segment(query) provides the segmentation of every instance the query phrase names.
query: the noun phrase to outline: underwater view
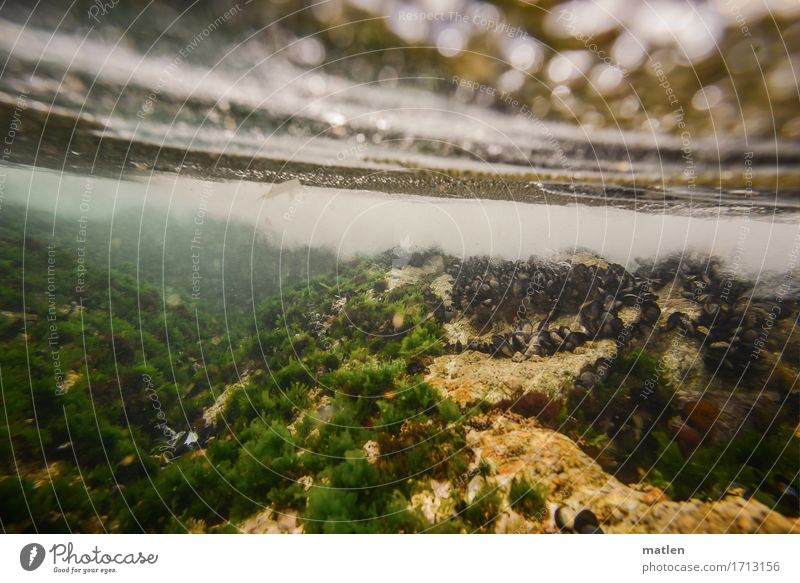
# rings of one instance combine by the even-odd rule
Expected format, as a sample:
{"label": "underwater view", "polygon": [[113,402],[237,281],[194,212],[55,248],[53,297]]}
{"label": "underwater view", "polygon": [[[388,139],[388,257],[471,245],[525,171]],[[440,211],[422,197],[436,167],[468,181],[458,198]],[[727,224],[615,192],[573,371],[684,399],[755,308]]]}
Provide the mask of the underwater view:
{"label": "underwater view", "polygon": [[49,1],[0,4],[0,130],[0,527],[9,534],[148,533],[329,533],[666,534],[800,533],[800,4],[787,0],[542,0],[382,0],[149,2]]}

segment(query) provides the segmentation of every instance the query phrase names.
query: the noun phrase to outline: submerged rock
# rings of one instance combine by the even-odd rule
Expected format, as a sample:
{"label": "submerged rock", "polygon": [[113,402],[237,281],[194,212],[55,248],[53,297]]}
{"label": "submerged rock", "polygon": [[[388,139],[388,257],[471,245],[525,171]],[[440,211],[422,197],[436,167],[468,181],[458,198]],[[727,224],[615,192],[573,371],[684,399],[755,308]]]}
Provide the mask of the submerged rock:
{"label": "submerged rock", "polygon": [[[563,508],[563,514],[578,515],[584,509],[591,510],[592,521],[587,513],[582,516],[580,527],[587,531],[599,525],[605,533],[800,533],[800,519],[786,518],[754,499],[745,499],[740,496],[728,496],[721,500],[708,502],[693,499],[684,502],[672,501],[658,488],[644,484],[628,486],[606,472],[568,437],[553,430],[542,428],[535,421],[499,414],[494,415],[490,426],[484,429],[474,429],[468,433],[468,442],[497,472],[495,480],[523,476],[531,482],[547,489],[549,502]],[[541,524],[542,532],[556,532],[561,530],[552,515]]]}
{"label": "submerged rock", "polygon": [[493,404],[512,395],[512,386],[519,384],[522,392],[539,392],[558,397],[571,388],[573,381],[587,364],[595,362],[598,358],[611,356],[615,349],[613,340],[600,340],[588,345],[582,354],[562,352],[545,359],[536,360],[530,359],[519,362],[509,359],[499,359],[473,351],[436,357],[430,365],[425,380],[461,405],[484,400]]}

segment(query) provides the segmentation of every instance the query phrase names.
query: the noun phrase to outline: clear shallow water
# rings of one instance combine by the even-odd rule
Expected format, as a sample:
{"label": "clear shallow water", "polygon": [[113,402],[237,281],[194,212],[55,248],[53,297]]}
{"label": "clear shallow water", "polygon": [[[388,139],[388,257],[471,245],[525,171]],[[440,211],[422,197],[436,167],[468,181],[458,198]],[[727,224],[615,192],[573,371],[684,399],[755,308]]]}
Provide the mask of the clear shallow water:
{"label": "clear shallow water", "polygon": [[[65,222],[88,213],[91,223],[107,225],[116,217],[164,216],[164,241],[168,236],[170,225],[210,217],[228,222],[231,229],[246,229],[287,250],[308,247],[330,250],[343,260],[375,254],[402,246],[411,251],[434,247],[458,257],[486,255],[507,260],[526,259],[532,256],[555,259],[577,252],[588,252],[632,270],[641,262],[652,262],[680,254],[721,258],[744,279],[780,277],[800,250],[800,222],[797,214],[782,214],[779,221],[768,217],[719,213],[714,216],[707,214],[638,212],[622,208],[580,204],[560,205],[528,204],[508,201],[391,195],[368,191],[306,187],[293,182],[277,186],[251,182],[212,182],[159,173],[144,180],[117,180],[17,167],[5,167],[5,203],[27,204]],[[114,241],[114,245],[137,243],[133,241]]]}

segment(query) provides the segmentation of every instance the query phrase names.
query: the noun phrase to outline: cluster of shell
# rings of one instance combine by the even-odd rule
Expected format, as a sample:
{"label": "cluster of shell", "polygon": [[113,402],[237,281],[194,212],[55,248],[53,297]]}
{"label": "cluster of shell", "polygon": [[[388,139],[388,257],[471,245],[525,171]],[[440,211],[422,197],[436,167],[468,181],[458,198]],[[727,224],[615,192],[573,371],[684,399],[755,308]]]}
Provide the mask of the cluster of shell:
{"label": "cluster of shell", "polygon": [[[787,297],[779,300],[765,301],[754,296],[752,286],[738,279],[735,272],[725,270],[719,262],[711,262],[704,264],[685,262],[678,265],[673,263],[660,266],[657,270],[658,278],[674,280],[682,285],[681,296],[699,305],[699,313],[693,318],[683,312],[672,312],[664,325],[664,331],[676,329],[683,335],[700,340],[704,349],[704,359],[708,367],[715,371],[740,374],[752,369],[758,361],[762,350],[771,345],[781,345],[786,339],[783,334],[771,334],[777,322],[788,318],[797,313],[797,298]],[[776,291],[776,297],[780,297],[780,292]]]}
{"label": "cluster of shell", "polygon": [[[465,346],[458,342],[454,347],[456,353],[468,348],[498,357],[522,359],[534,356],[550,356],[560,351],[572,351],[589,340],[614,338],[620,347],[635,339],[646,340],[659,333],[677,329],[686,336],[700,340],[706,365],[714,371],[742,373],[757,359],[774,323],[796,313],[796,299],[787,298],[778,304],[753,299],[751,285],[737,279],[716,261],[666,260],[657,265],[642,266],[632,274],[620,265],[537,261],[501,261],[484,258],[471,258],[461,261],[451,257],[446,263],[446,270],[453,276],[452,301],[453,311],[475,323],[479,335]],[[655,329],[662,313],[653,290],[671,283],[681,290],[682,296],[698,304],[699,314],[692,317],[684,312],[672,312],[659,329]],[[578,314],[579,329],[552,324],[561,316]],[[624,307],[636,308],[635,320],[626,326],[619,314]],[[508,323],[507,331],[497,332],[497,322]],[[454,316],[448,311],[446,320]]]}
{"label": "cluster of shell", "polygon": [[[517,352],[526,357],[552,355],[560,351],[572,351],[589,340],[618,337],[624,344],[630,336],[647,336],[657,322],[661,311],[651,290],[652,284],[648,279],[632,275],[621,266],[613,264],[606,266],[564,262],[554,263],[532,261],[502,262],[473,258],[460,263],[453,262],[447,266],[454,279],[452,294],[453,306],[466,317],[473,318],[482,333],[498,319],[512,323],[510,332],[492,335],[491,341],[471,342],[466,348],[491,354],[497,357],[513,357]],[[579,314],[581,329],[575,331],[567,326],[556,326],[552,323],[562,315]],[[626,327],[618,313],[624,306],[639,307],[636,322]]]}

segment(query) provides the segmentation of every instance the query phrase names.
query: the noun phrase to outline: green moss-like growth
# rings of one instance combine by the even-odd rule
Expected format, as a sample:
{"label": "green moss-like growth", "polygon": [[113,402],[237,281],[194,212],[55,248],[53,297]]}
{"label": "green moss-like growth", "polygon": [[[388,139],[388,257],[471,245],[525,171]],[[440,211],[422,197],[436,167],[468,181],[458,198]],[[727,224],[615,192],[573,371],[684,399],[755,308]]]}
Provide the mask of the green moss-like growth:
{"label": "green moss-like growth", "polygon": [[483,488],[476,493],[472,502],[466,506],[463,512],[464,519],[471,528],[471,532],[491,532],[494,522],[498,517],[503,507],[503,498],[497,487],[486,484]]}
{"label": "green moss-like growth", "polygon": [[533,485],[525,478],[514,478],[511,483],[509,491],[509,503],[516,511],[529,517],[535,520],[542,520],[545,516],[547,496],[546,489],[540,485]]}

